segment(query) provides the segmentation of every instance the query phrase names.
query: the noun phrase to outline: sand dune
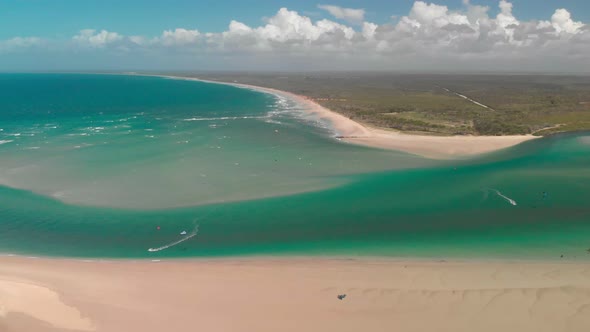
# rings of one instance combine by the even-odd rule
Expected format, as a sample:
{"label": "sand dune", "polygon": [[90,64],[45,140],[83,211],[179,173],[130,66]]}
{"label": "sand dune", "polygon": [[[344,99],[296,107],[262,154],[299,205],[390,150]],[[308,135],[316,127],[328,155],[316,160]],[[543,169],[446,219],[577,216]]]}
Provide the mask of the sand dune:
{"label": "sand dune", "polygon": [[[495,331],[552,331],[588,331],[590,327],[590,265],[575,263],[428,262],[423,261],[361,260],[293,258],[261,258],[150,262],[144,261],[89,262],[55,259],[29,259],[17,257],[0,257],[0,332],[73,331],[257,331]],[[337,298],[337,294],[348,294],[342,301]]]}

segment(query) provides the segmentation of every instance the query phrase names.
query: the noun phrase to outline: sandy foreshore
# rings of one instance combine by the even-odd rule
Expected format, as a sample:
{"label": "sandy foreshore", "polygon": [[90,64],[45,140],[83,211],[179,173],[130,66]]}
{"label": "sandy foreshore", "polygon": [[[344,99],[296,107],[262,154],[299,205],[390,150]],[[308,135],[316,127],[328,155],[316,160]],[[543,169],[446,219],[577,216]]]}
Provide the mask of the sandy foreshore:
{"label": "sandy foreshore", "polygon": [[406,134],[396,131],[370,127],[354,121],[343,115],[325,108],[309,98],[285,91],[269,88],[233,82],[221,82],[191,77],[171,76],[158,75],[158,76],[173,79],[193,80],[212,83],[225,84],[272,94],[293,100],[299,104],[307,113],[316,118],[329,122],[341,141],[376,148],[401,151],[436,159],[449,159],[486,153],[510,147],[539,137],[531,135],[492,136],[437,136]]}
{"label": "sandy foreshore", "polygon": [[[260,258],[170,261],[87,261],[63,259],[0,257],[0,332],[103,331],[107,332],[216,331],[323,331],[450,331],[509,331],[528,332],[587,331],[590,326],[590,265],[577,263],[505,262],[439,262],[372,259],[353,260],[320,258]],[[339,294],[347,294],[343,300],[337,299]]]}

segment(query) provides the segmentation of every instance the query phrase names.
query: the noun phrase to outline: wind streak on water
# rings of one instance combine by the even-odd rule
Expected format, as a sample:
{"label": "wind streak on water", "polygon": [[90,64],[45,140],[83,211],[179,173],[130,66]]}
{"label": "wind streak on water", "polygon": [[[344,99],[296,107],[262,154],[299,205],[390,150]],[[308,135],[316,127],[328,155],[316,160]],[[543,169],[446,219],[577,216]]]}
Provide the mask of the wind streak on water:
{"label": "wind streak on water", "polygon": [[160,247],[154,248],[149,248],[148,251],[151,252],[156,252],[164,250],[179,244],[186,241],[195,236],[198,234],[198,224],[193,231],[182,238],[178,240]]}

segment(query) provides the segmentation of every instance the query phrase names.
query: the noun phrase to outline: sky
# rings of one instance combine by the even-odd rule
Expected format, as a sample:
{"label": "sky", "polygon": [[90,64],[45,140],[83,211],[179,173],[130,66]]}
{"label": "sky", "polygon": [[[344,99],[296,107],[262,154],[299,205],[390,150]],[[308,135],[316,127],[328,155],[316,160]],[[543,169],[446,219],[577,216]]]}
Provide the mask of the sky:
{"label": "sky", "polygon": [[93,70],[257,70],[290,71],[343,70],[415,71],[497,71],[590,73],[590,0],[439,0],[425,1],[403,0],[281,0],[219,0],[212,2],[181,0],[153,1],[135,0],[2,0],[0,4],[0,71]]}

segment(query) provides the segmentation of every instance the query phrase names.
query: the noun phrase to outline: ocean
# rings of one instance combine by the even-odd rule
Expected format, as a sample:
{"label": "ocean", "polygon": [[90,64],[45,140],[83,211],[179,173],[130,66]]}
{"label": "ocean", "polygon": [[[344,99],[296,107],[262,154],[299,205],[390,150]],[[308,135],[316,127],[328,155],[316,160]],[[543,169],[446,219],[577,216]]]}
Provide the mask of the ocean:
{"label": "ocean", "polygon": [[267,94],[225,85],[152,77],[113,75],[51,74],[0,74],[0,252],[6,254],[107,258],[213,257],[255,255],[334,256],[342,257],[375,256],[406,258],[456,258],[590,260],[590,226],[590,133],[563,134],[530,141],[512,148],[472,158],[446,161],[432,160],[405,153],[354,146],[336,140],[328,124],[309,116],[293,101]]}

